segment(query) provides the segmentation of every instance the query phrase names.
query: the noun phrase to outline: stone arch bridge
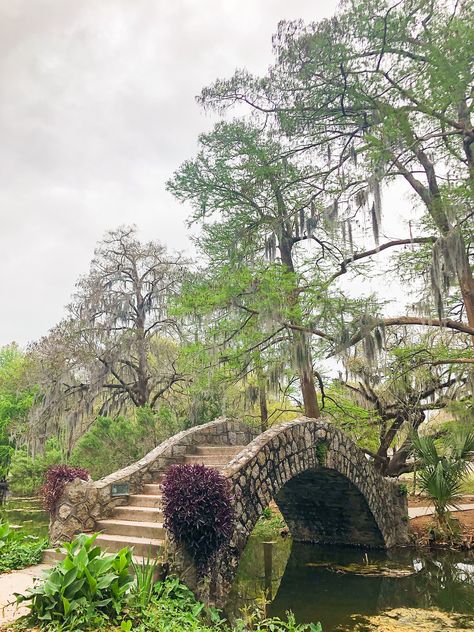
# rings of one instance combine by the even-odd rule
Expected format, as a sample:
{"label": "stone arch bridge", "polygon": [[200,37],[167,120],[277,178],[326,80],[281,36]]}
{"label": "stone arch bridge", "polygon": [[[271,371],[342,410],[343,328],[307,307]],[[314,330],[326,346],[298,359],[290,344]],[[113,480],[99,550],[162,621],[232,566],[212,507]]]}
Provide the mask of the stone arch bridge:
{"label": "stone arch bridge", "polygon": [[[406,494],[398,483],[377,473],[364,454],[349,437],[325,420],[301,418],[272,427],[261,434],[238,420],[220,419],[182,432],[164,442],[136,463],[97,482],[76,480],[68,485],[51,518],[50,537],[53,544],[69,538],[77,532],[101,530],[97,543],[111,550],[130,544],[141,555],[158,550],[165,536],[161,518],[160,481],[169,464],[183,462],[201,462],[218,467],[229,480],[234,494],[235,526],[232,538],[219,554],[210,576],[205,583],[211,599],[222,605],[233,580],[241,554],[258,519],[271,501],[275,501],[282,513],[294,540],[298,541],[388,548],[408,544],[408,519]],[[175,567],[194,589],[197,584],[184,552],[177,550],[174,555]]]}

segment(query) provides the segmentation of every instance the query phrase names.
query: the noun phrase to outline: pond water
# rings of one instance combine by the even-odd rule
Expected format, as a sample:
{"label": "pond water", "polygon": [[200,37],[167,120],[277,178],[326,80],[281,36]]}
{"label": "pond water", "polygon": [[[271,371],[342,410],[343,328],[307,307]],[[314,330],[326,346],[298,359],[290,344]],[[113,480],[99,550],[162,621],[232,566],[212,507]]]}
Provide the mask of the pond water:
{"label": "pond water", "polygon": [[40,537],[47,536],[48,532],[49,517],[48,513],[44,511],[38,498],[34,497],[21,497],[7,496],[4,504],[0,506],[0,518],[14,525],[21,527],[23,532],[28,535],[32,535]]}
{"label": "pond water", "polygon": [[[247,605],[252,607],[267,590],[269,604],[266,610],[269,616],[285,616],[285,611],[292,610],[300,623],[321,621],[324,632],[374,629],[387,630],[392,628],[387,623],[375,628],[363,625],[365,619],[392,609],[410,608],[460,613],[464,614],[462,628],[474,630],[474,555],[470,553],[443,551],[422,553],[409,548],[386,551],[292,543],[290,539],[278,538],[272,547],[271,570],[268,553],[265,565],[263,541],[251,536],[242,558],[228,607],[230,618]],[[447,629],[438,623],[423,629],[436,630]],[[401,629],[406,630],[419,629],[415,624]]]}
{"label": "pond water", "polygon": [[[370,618],[393,609],[418,609],[416,613],[436,611],[463,614],[462,623],[457,629],[474,630],[474,552],[460,552],[446,551],[422,552],[411,549],[400,549],[388,551],[338,547],[332,547],[295,543],[289,538],[276,537],[273,546],[267,546],[266,564],[263,539],[252,536],[244,552],[227,609],[230,619],[237,615],[247,606],[254,607],[264,594],[268,595],[267,615],[284,617],[287,610],[292,610],[300,623],[321,621],[324,632],[379,630],[385,632],[389,630],[431,630],[435,632],[449,628],[438,619],[433,623],[418,625],[419,619],[403,627],[392,627],[392,616],[373,627],[365,625],[366,617]],[[46,536],[48,528],[48,514],[44,512],[37,498],[20,498],[10,496],[0,510],[0,516],[12,524],[21,526],[26,534]],[[401,617],[407,619],[406,610],[402,610]]]}

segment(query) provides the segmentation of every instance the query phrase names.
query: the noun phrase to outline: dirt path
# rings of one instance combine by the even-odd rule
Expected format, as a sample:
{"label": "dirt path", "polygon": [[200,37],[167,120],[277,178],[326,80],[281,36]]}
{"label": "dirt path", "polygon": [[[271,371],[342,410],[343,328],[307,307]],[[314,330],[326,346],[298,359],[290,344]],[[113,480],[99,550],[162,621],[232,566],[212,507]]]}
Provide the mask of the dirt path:
{"label": "dirt path", "polygon": [[[415,518],[422,516],[428,516],[434,514],[434,506],[418,506],[416,507],[409,507],[408,512],[410,519]],[[452,511],[465,511],[474,509],[474,503],[470,503],[466,504],[462,504],[457,507],[451,507]]]}
{"label": "dirt path", "polygon": [[14,593],[24,593],[26,589],[32,586],[34,578],[41,576],[43,571],[51,566],[43,563],[20,570],[2,574],[0,576],[0,626],[17,618],[27,613],[27,608],[23,606],[17,609],[15,604],[7,605],[15,601]]}

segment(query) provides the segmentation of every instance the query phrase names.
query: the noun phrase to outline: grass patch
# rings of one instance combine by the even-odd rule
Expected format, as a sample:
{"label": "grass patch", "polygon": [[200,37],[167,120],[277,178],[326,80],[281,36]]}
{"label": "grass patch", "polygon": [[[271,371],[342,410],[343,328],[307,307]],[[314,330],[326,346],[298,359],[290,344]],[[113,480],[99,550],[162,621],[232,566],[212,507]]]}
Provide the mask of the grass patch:
{"label": "grass patch", "polygon": [[12,543],[2,549],[0,556],[0,573],[12,570],[17,570],[41,563],[43,555],[43,551],[47,548],[47,540],[37,538],[33,536],[29,536],[30,539]]}
{"label": "grass patch", "polygon": [[257,522],[251,535],[262,540],[271,540],[280,537],[282,530],[286,530],[287,528],[285,521],[279,511],[275,508],[267,507]]}
{"label": "grass patch", "polygon": [[47,546],[47,539],[25,534],[20,530],[12,529],[8,523],[4,522],[0,522],[0,573],[8,571],[21,569],[31,565],[37,564],[41,561],[43,551]]}

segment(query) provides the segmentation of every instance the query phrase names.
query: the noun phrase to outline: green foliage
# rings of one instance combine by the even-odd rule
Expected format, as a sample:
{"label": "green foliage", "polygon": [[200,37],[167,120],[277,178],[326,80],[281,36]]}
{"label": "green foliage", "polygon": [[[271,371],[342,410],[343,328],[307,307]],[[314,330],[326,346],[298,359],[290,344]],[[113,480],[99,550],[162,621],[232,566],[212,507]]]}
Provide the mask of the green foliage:
{"label": "green foliage", "polygon": [[10,469],[12,456],[14,451],[14,445],[11,439],[11,433],[14,428],[18,429],[23,424],[35,398],[36,389],[28,386],[25,381],[25,373],[27,365],[27,361],[24,355],[14,344],[0,349],[0,481],[6,480]]}
{"label": "green foliage", "polygon": [[20,530],[12,529],[8,522],[4,522],[0,520],[0,573],[11,570],[19,569],[41,562],[42,554],[47,545],[47,540],[30,535],[26,535]]}
{"label": "green foliage", "polygon": [[131,560],[131,550],[125,549],[110,555],[102,554],[100,548],[94,545],[97,534],[90,536],[82,534],[71,542],[62,544],[66,551],[66,558],[50,570],[45,571],[43,580],[27,591],[25,595],[17,595],[17,603],[21,604],[26,603],[29,608],[28,621],[42,628],[64,630],[77,630],[87,626],[101,625],[106,621],[116,621],[120,616],[133,581],[129,571]]}
{"label": "green foliage", "polygon": [[443,530],[453,531],[449,508],[460,503],[463,483],[469,471],[470,459],[471,454],[474,450],[474,431],[473,427],[458,426],[445,434],[442,439],[438,441],[428,436],[424,437],[415,435],[412,438],[416,456],[421,460],[421,467],[418,473],[419,488],[431,498],[435,507],[436,515],[439,527]]}
{"label": "green foliage", "polygon": [[243,619],[238,619],[235,623],[234,628],[235,632],[246,632],[250,630],[257,632],[322,632],[322,627],[320,623],[301,624],[297,624],[294,614],[291,612],[287,612],[287,619],[283,620],[276,618],[261,618],[258,611],[247,611]]}
{"label": "green foliage", "polygon": [[261,540],[272,540],[281,536],[281,532],[286,528],[286,524],[280,513],[273,510],[269,507],[267,507],[257,522],[252,532],[252,536],[253,536]]}
{"label": "green foliage", "polygon": [[197,601],[192,592],[177,579],[170,578],[164,581],[157,582],[154,586],[149,602],[143,608],[140,597],[138,601],[132,599],[127,619],[133,623],[133,630],[139,632],[179,632],[186,630],[198,632],[209,632],[220,629],[225,630],[225,623],[215,610],[206,608],[204,604]]}
{"label": "green foliage", "polygon": [[132,588],[132,599],[135,607],[145,608],[151,600],[154,591],[155,577],[158,571],[159,561],[158,557],[152,560],[144,558],[141,563],[137,563],[132,560],[133,571],[135,576],[135,581]]}
{"label": "green foliage", "polygon": [[354,398],[352,393],[338,380],[333,380],[331,384],[325,389],[325,397],[323,401],[322,411],[322,415],[331,419],[332,423],[348,435],[361,447],[376,451],[379,445],[380,433],[377,426],[381,422],[377,411],[364,406]]}
{"label": "green foliage", "polygon": [[328,450],[328,446],[327,442],[323,441],[321,441],[315,446],[315,450],[317,461],[321,467],[326,465],[326,461]]}
{"label": "green foliage", "polygon": [[400,496],[407,496],[408,494],[408,486],[404,483],[402,483],[398,485],[398,492]]}
{"label": "green foliage", "polygon": [[71,456],[70,463],[88,469],[94,479],[101,478],[138,460],[157,445],[180,429],[180,425],[169,407],[162,405],[156,413],[148,407],[137,408],[129,417],[98,417],[89,430],[80,439]]}
{"label": "green foliage", "polygon": [[[413,283],[406,289],[416,291],[424,302],[418,306],[424,315],[455,315],[459,321],[474,308],[470,255],[474,233],[472,213],[473,187],[472,148],[462,140],[471,133],[473,65],[471,52],[474,35],[474,10],[472,2],[449,3],[444,0],[403,0],[399,2],[364,0],[357,2],[343,1],[332,19],[307,23],[301,21],[281,22],[273,39],[275,59],[267,76],[255,77],[240,69],[228,80],[219,80],[202,92],[200,102],[220,113],[236,106],[251,106],[253,125],[270,131],[274,140],[285,138],[291,183],[299,181],[294,174],[294,155],[310,174],[305,179],[318,218],[316,237],[321,239],[320,227],[330,218],[340,237],[336,248],[345,253],[342,273],[359,265],[360,253],[352,244],[352,233],[365,233],[361,225],[370,221],[375,242],[379,240],[382,215],[382,188],[398,179],[411,188],[416,206],[410,208],[408,219],[415,242],[406,248],[404,259],[409,261],[411,280],[423,274],[427,283]],[[254,192],[257,176],[249,179],[249,199],[243,186],[235,187],[249,206],[258,199]],[[210,160],[198,172],[212,171],[214,177],[223,178],[214,167],[222,163]],[[332,239],[327,239],[328,249],[316,261],[317,266],[331,258]],[[288,218],[296,216],[298,206],[289,206]],[[204,142],[203,153],[208,158],[210,143]],[[293,189],[283,180],[284,196]],[[268,219],[267,205],[263,206],[262,217]],[[238,155],[229,165],[242,164]],[[304,217],[308,205],[299,204]],[[276,170],[278,159],[268,162]],[[220,192],[226,190],[222,179]]]}
{"label": "green foliage", "polygon": [[[22,604],[26,603],[30,609],[25,621],[27,627],[36,626],[45,630],[92,630],[97,629],[120,632],[182,632],[186,630],[193,632],[321,632],[320,624],[298,625],[292,613],[288,613],[287,620],[266,617],[263,610],[258,608],[249,609],[231,626],[218,611],[196,600],[192,592],[176,578],[155,582],[154,578],[157,568],[157,561],[147,561],[140,565],[133,564],[130,550],[124,549],[116,554],[106,555],[95,544],[96,535],[90,536],[83,534],[70,543],[65,543],[66,555],[64,560],[45,572],[43,579],[23,595],[17,595],[17,603]],[[134,580],[130,575],[129,568],[132,563],[136,576]]]}
{"label": "green foliage", "polygon": [[170,578],[155,584],[149,603],[143,608],[132,601],[130,605],[130,610],[121,625],[121,631],[133,630],[137,632],[180,632],[189,630],[195,632],[251,632],[323,632],[319,624],[298,625],[292,613],[288,613],[288,619],[284,621],[278,618],[266,618],[258,608],[246,611],[243,618],[239,619],[231,626],[221,615],[217,610],[208,607],[196,600],[192,592],[176,578]]}
{"label": "green foliage", "polygon": [[28,454],[26,447],[16,450],[12,457],[9,478],[9,487],[14,494],[21,495],[35,495],[44,482],[44,475],[48,468],[63,462],[63,456],[60,448],[59,443],[56,439],[50,439],[46,443],[42,454],[38,454],[32,457]]}
{"label": "green foliage", "polygon": [[9,524],[10,523],[0,521],[0,550],[12,539],[14,533]]}

